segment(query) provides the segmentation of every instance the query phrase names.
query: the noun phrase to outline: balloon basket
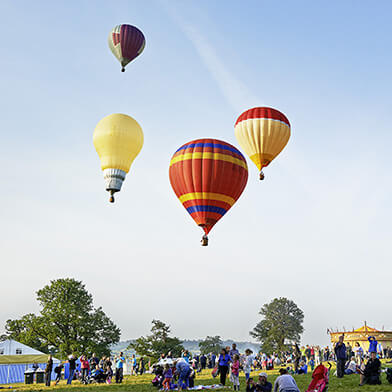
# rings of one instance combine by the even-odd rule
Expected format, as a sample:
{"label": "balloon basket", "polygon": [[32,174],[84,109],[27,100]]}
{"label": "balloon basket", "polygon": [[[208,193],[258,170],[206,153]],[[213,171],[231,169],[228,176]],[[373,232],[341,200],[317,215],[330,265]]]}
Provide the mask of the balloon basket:
{"label": "balloon basket", "polygon": [[208,240],[209,242],[208,237],[207,235],[203,235],[202,239],[201,240],[201,245],[204,246],[208,246]]}

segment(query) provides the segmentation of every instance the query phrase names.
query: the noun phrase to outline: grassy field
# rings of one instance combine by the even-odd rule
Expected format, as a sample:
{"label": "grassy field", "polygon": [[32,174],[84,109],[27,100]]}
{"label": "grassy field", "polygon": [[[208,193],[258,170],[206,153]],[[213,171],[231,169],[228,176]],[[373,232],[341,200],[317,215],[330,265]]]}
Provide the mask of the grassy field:
{"label": "grassy field", "polygon": [[[78,382],[73,382],[72,386],[67,386],[63,380],[57,386],[47,387],[41,384],[35,385],[30,385],[18,384],[12,385],[13,390],[24,391],[42,391],[55,390],[59,392],[75,392],[79,391],[86,392],[90,392],[98,390],[102,392],[118,391],[143,392],[153,392],[158,390],[151,385],[152,375],[147,374],[142,376],[125,376],[124,380],[122,384],[113,384],[109,385],[103,384],[98,384],[82,385]],[[359,375],[354,375],[346,376],[342,379],[338,379],[332,374],[330,378],[329,392],[338,391],[338,392],[375,391],[379,391],[392,392],[392,385],[388,383],[384,374],[382,374],[382,385],[372,386],[367,386],[359,387]],[[198,374],[195,384],[210,384],[219,383],[219,380],[211,378],[211,371],[206,370],[202,374]],[[306,375],[299,375],[295,376],[296,381],[301,391],[306,391],[311,379],[311,374]],[[277,376],[277,371],[269,371],[269,380],[272,384]],[[241,390],[245,392],[245,378],[241,377]],[[228,381],[228,388],[221,390],[226,391],[232,390],[230,383]],[[253,372],[252,375],[256,379],[258,372]],[[9,385],[3,385],[3,387],[9,387]]]}

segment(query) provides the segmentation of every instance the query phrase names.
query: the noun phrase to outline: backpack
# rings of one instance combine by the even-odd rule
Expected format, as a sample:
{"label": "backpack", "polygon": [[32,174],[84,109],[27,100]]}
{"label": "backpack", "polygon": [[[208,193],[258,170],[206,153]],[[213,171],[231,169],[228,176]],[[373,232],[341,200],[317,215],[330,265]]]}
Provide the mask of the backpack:
{"label": "backpack", "polygon": [[386,376],[387,380],[391,385],[392,383],[392,368],[387,368],[386,372]]}

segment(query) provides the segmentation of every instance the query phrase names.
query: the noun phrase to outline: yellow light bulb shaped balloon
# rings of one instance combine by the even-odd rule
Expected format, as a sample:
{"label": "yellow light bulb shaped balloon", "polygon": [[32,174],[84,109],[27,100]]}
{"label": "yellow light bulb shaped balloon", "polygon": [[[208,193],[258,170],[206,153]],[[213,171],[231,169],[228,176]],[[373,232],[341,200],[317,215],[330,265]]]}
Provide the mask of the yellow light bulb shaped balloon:
{"label": "yellow light bulb shaped balloon", "polygon": [[142,129],[135,119],[125,114],[111,114],[100,120],[94,131],[93,138],[93,142],[100,159],[106,185],[106,189],[110,194],[110,202],[114,202],[114,193],[119,192],[132,163],[140,151],[143,145],[144,138]]}

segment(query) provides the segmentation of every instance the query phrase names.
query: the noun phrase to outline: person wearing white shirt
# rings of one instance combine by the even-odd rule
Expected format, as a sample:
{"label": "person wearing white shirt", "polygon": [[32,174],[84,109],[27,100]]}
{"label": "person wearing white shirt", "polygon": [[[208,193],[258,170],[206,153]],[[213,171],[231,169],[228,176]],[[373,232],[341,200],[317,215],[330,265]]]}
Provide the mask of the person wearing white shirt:
{"label": "person wearing white shirt", "polygon": [[254,361],[254,356],[252,350],[248,349],[245,350],[246,358],[245,356],[244,366],[243,370],[245,374],[246,380],[248,380],[250,376],[252,365]]}
{"label": "person wearing white shirt", "polygon": [[355,357],[352,357],[350,361],[345,370],[345,374],[352,374],[356,373],[357,365],[355,359]]}

